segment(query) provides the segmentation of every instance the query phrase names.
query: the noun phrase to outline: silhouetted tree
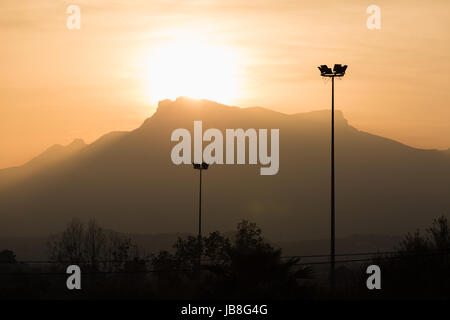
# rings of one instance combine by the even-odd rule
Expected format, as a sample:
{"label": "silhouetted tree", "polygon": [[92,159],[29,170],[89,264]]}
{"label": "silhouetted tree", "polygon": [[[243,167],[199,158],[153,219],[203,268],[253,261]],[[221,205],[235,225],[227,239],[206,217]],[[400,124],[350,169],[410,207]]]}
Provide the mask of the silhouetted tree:
{"label": "silhouetted tree", "polygon": [[50,259],[59,262],[66,262],[72,264],[77,264],[85,261],[84,252],[84,245],[85,241],[84,236],[84,227],[82,223],[79,219],[75,218],[67,225],[65,230],[59,235],[55,235],[51,236],[47,243],[47,246],[49,250]]}
{"label": "silhouetted tree", "polygon": [[433,221],[431,227],[427,229],[425,234],[421,234],[419,230],[413,233],[408,233],[400,243],[395,254],[381,257],[374,259],[372,263],[380,266],[382,273],[382,293],[374,293],[374,295],[386,298],[437,298],[450,297],[450,242],[448,221],[444,215]]}
{"label": "silhouetted tree", "polygon": [[447,218],[444,215],[434,220],[432,226],[426,230],[430,236],[433,245],[435,250],[443,252],[450,250],[450,236],[448,222]]}
{"label": "silhouetted tree", "polygon": [[53,235],[47,243],[49,251],[50,259],[65,264],[83,264],[88,265],[91,270],[115,271],[124,269],[125,267],[130,268],[130,263],[139,260],[133,251],[136,246],[132,246],[131,239],[112,231],[104,231],[93,218],[89,221],[86,228],[79,219],[74,218],[60,235]]}
{"label": "silhouetted tree", "polygon": [[[88,223],[87,227],[85,231],[84,240],[84,252],[86,259],[90,265],[92,269],[97,270],[98,268],[98,263],[99,257],[103,255],[103,252],[106,248],[106,236],[101,228],[98,224],[95,219],[91,219]],[[101,258],[106,258],[105,256]]]}
{"label": "silhouetted tree", "polygon": [[234,243],[228,250],[228,254],[230,258],[230,263],[220,268],[215,267],[213,270],[218,270],[221,276],[218,280],[218,290],[221,296],[239,298],[249,298],[266,297],[275,298],[298,297],[302,293],[297,281],[301,279],[309,279],[312,275],[312,269],[298,266],[299,259],[294,258],[283,260],[281,258],[282,249],[275,249],[263,238],[261,229],[254,223],[244,220],[238,224]]}
{"label": "silhouetted tree", "polygon": [[[229,297],[233,298],[244,297],[248,298],[267,297],[278,298],[299,296],[302,292],[297,280],[311,277],[311,269],[298,266],[298,259],[288,259],[282,262],[280,249],[275,249],[264,240],[261,230],[255,224],[244,220],[238,224],[236,235],[233,243],[218,232],[213,232],[207,237],[202,237],[202,261],[201,270],[196,269],[196,263],[198,255],[198,238],[191,236],[184,239],[179,238],[174,247],[176,253],[160,252],[153,260],[152,264],[154,269],[173,271],[165,273],[158,273],[157,277],[167,288],[174,288],[174,284],[169,281],[177,281],[178,290],[173,293],[190,297],[219,298]],[[160,287],[158,292],[164,291],[168,294],[166,289]],[[181,289],[182,284],[186,285]]]}
{"label": "silhouetted tree", "polygon": [[15,258],[16,256],[13,251],[9,250],[2,250],[4,251],[0,251],[0,263],[16,263],[16,259]]}

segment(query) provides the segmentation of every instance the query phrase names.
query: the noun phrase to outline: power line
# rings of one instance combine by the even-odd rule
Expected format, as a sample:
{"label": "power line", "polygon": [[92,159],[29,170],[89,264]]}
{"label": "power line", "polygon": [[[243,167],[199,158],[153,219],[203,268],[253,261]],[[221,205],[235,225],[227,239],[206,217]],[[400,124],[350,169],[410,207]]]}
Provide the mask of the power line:
{"label": "power line", "polygon": [[[4,261],[0,261],[0,264],[4,263],[8,263],[8,264],[12,263],[33,264],[48,264],[71,263],[81,263],[75,261],[65,260],[61,261],[47,260],[19,260],[21,261],[12,262]],[[349,253],[337,254],[334,256],[352,256],[371,255],[390,254],[397,253],[394,251],[386,251],[382,252],[378,251],[378,252],[354,253]],[[116,263],[135,262],[133,263],[140,262],[151,262],[152,260],[150,257],[145,259],[131,260],[96,260],[95,263]],[[306,258],[312,258],[329,257],[329,254],[316,254],[314,255],[305,255],[285,256],[279,257],[282,259],[301,258],[299,259]],[[202,258],[202,261],[211,261],[216,259]],[[92,263],[87,261],[86,263]]]}
{"label": "power line", "polygon": [[[420,253],[416,254],[410,253],[399,254],[395,256],[386,256],[376,257],[375,259],[382,260],[392,260],[406,258],[415,258],[419,257],[436,256],[440,256],[449,255],[450,251],[442,251],[444,252],[424,253]],[[337,260],[334,262],[339,263],[362,262],[369,261],[373,261],[374,257],[370,257],[372,258],[351,259],[343,260]],[[304,265],[313,265],[328,264],[331,262],[327,261],[319,261],[321,262],[300,263],[294,264],[299,266]]]}
{"label": "power line", "polygon": [[[186,269],[169,269],[165,270],[161,269],[162,270],[153,270],[131,271],[105,271],[91,272],[83,272],[83,275],[89,275],[124,274],[143,274],[169,272],[191,272],[194,270]],[[14,276],[33,275],[54,276],[52,275],[66,276],[71,275],[64,272],[29,272],[25,273],[17,272],[11,272],[9,273],[0,273],[0,276]]]}
{"label": "power line", "polygon": [[[335,254],[336,257],[341,256],[353,256],[372,255],[392,254],[399,252],[393,251],[377,251],[379,252],[353,253],[349,253]],[[326,257],[330,257],[330,254],[316,254],[315,255],[311,255],[291,256],[285,256],[281,257],[281,259],[298,258],[315,258]]]}
{"label": "power line", "polygon": [[[87,275],[128,274],[142,274],[178,272],[193,272],[193,269],[185,269],[176,268],[172,269],[159,269],[147,270],[125,271],[93,271],[83,272],[83,275]],[[431,256],[441,256],[450,254],[450,249],[445,251],[436,252],[428,253],[404,253],[404,254],[396,252],[399,255],[395,256],[391,256],[377,257],[376,259],[383,260],[390,260],[404,258],[422,257]],[[26,276],[31,275],[54,276],[52,275],[61,276],[66,276],[69,274],[62,272],[11,272],[7,273],[3,272],[0,276]],[[335,263],[347,263],[362,262],[373,261],[374,259],[372,256],[372,258],[350,259],[339,260],[335,260]],[[332,263],[329,261],[322,261],[318,262],[297,263],[293,265],[299,266],[322,265],[326,265]],[[356,255],[362,255],[360,254],[353,254]],[[343,257],[343,254],[339,255]]]}
{"label": "power line", "polygon": [[[0,264],[66,264],[70,263],[79,264],[87,264],[124,263],[135,263],[150,262],[154,260],[150,258],[144,258],[146,259],[128,260],[107,260],[85,261],[76,261],[64,260],[60,261],[48,260],[21,260],[13,262],[14,261],[0,261]],[[374,256],[395,254],[414,255],[419,255],[423,254],[427,255],[431,254],[428,252],[424,252],[404,253],[397,251],[376,251],[378,252],[347,253],[335,254],[336,257],[353,256],[359,256],[370,255]],[[283,256],[279,259],[292,259],[296,258],[300,259],[309,258],[327,258],[331,256],[328,254],[316,254],[312,255],[303,255]],[[202,258],[202,261],[208,262],[209,261],[219,261],[224,259]],[[450,253],[450,250],[436,252],[446,254]],[[174,261],[182,261],[178,259]]]}

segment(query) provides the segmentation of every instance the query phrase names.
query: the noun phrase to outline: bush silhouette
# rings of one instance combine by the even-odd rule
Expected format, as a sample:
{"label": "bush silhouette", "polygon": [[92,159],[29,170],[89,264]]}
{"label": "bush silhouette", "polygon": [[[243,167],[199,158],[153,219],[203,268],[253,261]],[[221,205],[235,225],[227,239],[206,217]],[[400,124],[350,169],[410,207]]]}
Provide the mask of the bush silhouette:
{"label": "bush silhouette", "polygon": [[174,246],[176,252],[172,255],[167,252],[161,252],[153,259],[153,268],[172,268],[180,271],[177,275],[171,275],[166,273],[158,274],[158,279],[171,288],[175,287],[170,282],[175,280],[179,284],[184,284],[184,288],[178,294],[203,298],[281,298],[301,296],[304,292],[298,283],[298,279],[309,279],[312,274],[311,269],[297,266],[299,259],[290,259],[282,262],[280,249],[275,249],[264,240],[261,230],[255,224],[244,220],[238,224],[235,238],[233,243],[218,232],[213,232],[207,237],[201,238],[201,246],[202,258],[200,267],[198,263],[199,242],[197,238],[192,236],[185,239],[179,239]]}

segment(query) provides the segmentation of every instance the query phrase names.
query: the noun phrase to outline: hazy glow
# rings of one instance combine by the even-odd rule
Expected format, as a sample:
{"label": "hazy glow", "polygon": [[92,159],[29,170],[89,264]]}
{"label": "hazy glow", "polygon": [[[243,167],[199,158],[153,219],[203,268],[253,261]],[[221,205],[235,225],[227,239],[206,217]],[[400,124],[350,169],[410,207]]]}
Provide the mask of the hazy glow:
{"label": "hazy glow", "polygon": [[[135,129],[156,110],[158,100],[182,95],[213,100],[241,107],[261,106],[285,113],[296,113],[330,108],[330,84],[323,84],[317,65],[340,63],[349,65],[346,76],[336,84],[336,108],[343,111],[350,124],[361,130],[391,138],[415,147],[446,149],[450,147],[450,23],[450,0],[401,0],[376,3],[381,9],[381,30],[368,30],[366,22],[369,16],[366,11],[371,2],[325,0],[316,5],[306,1],[278,0],[245,1],[239,0],[216,1],[208,0],[88,0],[66,1],[44,0],[35,1],[0,0],[0,37],[5,44],[0,51],[1,70],[0,80],[0,168],[22,164],[56,143],[65,145],[79,137],[90,143],[107,132]],[[68,30],[66,8],[73,3],[81,7],[81,30]]]}
{"label": "hazy glow", "polygon": [[157,45],[148,55],[143,77],[145,85],[146,94],[152,103],[165,99],[174,99],[181,95],[193,98],[204,98],[225,103],[232,103],[238,95],[239,87],[237,74],[238,68],[236,53],[230,47],[210,45],[191,39],[176,40],[178,39]]}

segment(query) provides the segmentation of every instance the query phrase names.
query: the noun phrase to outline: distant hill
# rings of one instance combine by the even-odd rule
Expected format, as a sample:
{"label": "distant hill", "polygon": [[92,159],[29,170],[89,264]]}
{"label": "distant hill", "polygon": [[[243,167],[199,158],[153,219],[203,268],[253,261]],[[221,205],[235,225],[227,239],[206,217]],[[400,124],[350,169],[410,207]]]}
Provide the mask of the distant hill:
{"label": "distant hill", "polygon": [[[213,165],[204,174],[204,225],[206,230],[234,230],[237,222],[244,218],[257,222],[269,238],[275,241],[292,241],[327,238],[329,231],[330,165],[330,114],[329,110],[289,115],[262,108],[245,108],[231,107],[204,100],[179,98],[175,101],[167,100],[160,102],[156,113],[134,131],[109,134],[59,161],[35,170],[24,179],[5,178],[5,169],[0,172],[0,205],[0,235],[44,235],[62,230],[71,217],[77,216],[83,219],[96,217],[103,227],[123,232],[144,233],[195,232],[197,226],[198,194],[198,172],[194,172],[191,165],[174,166],[169,156],[174,143],[170,141],[171,132],[178,127],[192,131],[194,120],[203,120],[203,128],[218,128],[224,132],[226,128],[280,128],[280,171],[274,176],[259,176],[259,165]],[[434,217],[450,213],[450,158],[442,151],[416,149],[386,138],[360,131],[349,124],[340,111],[336,111],[336,221],[337,235],[341,237],[357,234],[401,234],[429,224]],[[14,170],[26,171],[26,165]]]}
{"label": "distant hill", "polygon": [[65,147],[58,144],[54,145],[22,166],[9,168],[0,170],[0,187],[5,187],[23,180],[32,175],[72,156],[83,149],[87,145],[82,139],[77,139]]}

